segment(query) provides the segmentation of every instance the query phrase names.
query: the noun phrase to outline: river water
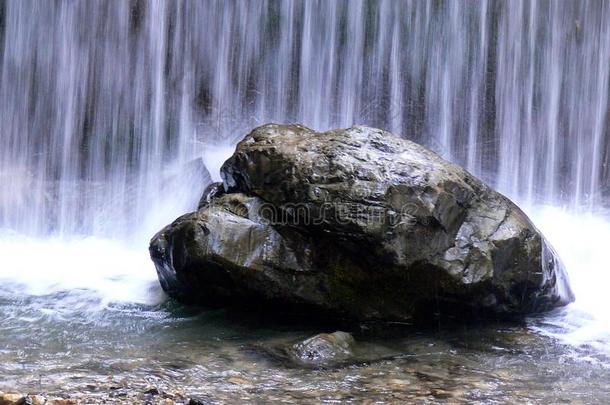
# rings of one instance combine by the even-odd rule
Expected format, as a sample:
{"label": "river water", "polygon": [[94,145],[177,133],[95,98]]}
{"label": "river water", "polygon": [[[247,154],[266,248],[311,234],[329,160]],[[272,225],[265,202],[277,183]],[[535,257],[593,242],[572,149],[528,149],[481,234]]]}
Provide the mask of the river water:
{"label": "river water", "polygon": [[[0,113],[3,123],[0,140],[0,390],[86,393],[90,398],[139,392],[151,385],[210,400],[243,401],[288,399],[293,402],[376,399],[394,401],[511,403],[608,402],[610,366],[609,266],[604,256],[610,235],[609,186],[610,3],[599,1],[154,1],[51,2],[8,0],[0,4]],[[270,121],[303,123],[319,130],[361,123],[381,127],[421,143],[465,167],[521,204],[565,260],[577,299],[570,307],[519,324],[441,326],[422,331],[352,329],[361,348],[361,357],[341,368],[302,370],[268,355],[268,349],[330,329],[330,325],[306,325],[203,308],[185,308],[165,298],[147,254],[147,241],[159,228],[195,206],[207,178],[193,161],[202,158],[214,178],[235,142],[254,126]]]}
{"label": "river water", "polygon": [[[146,245],[129,245],[123,241],[96,238],[46,239],[9,235],[0,240],[2,290],[0,294],[0,388],[60,395],[79,393],[90,400],[137,401],[131,397],[155,387],[163,392],[221,402],[282,401],[300,403],[338,400],[360,402],[364,400],[469,403],[603,403],[610,397],[610,322],[607,311],[609,297],[604,290],[609,276],[603,272],[605,243],[610,235],[610,224],[600,217],[575,215],[555,207],[537,208],[533,217],[557,247],[570,270],[577,301],[570,307],[517,324],[439,326],[417,331],[398,327],[394,330],[352,328],[361,352],[352,363],[337,368],[303,369],[269,355],[269,351],[321,332],[333,331],[332,325],[304,324],[263,314],[253,315],[229,312],[219,309],[187,308],[168,300],[161,291],[146,252]],[[584,229],[592,238],[573,238],[569,232]]]}

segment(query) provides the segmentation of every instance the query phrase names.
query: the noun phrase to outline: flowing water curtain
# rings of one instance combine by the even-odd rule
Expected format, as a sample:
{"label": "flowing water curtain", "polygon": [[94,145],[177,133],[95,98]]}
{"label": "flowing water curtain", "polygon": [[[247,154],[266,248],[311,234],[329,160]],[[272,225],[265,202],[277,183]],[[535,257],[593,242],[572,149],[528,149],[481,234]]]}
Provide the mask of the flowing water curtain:
{"label": "flowing water curtain", "polygon": [[603,196],[608,197],[608,189],[602,187],[608,184],[609,134],[608,100],[610,63],[610,3],[597,1],[519,2],[503,3],[499,11],[496,80],[496,135],[499,146],[498,183],[512,195],[525,195],[532,198],[537,190],[547,202],[568,200],[577,205],[585,204],[591,209],[602,202]]}
{"label": "flowing water curtain", "polygon": [[[13,179],[5,183],[8,197],[2,201],[2,225],[28,232],[89,233],[103,232],[122,233],[131,225],[139,223],[160,189],[163,164],[173,160],[185,160],[187,153],[189,115],[192,86],[186,82],[189,77],[188,65],[168,68],[182,59],[179,52],[170,53],[168,49],[177,50],[180,39],[178,32],[169,36],[171,21],[178,21],[172,14],[170,4],[165,2],[63,2],[9,1],[4,4],[1,99],[0,112],[6,122],[1,153],[2,172]],[[6,202],[17,197],[23,204]]]}
{"label": "flowing water curtain", "polygon": [[171,193],[196,189],[185,183],[166,191],[162,182],[166,166],[182,164],[201,154],[206,146],[235,141],[253,126],[270,121],[303,123],[320,130],[360,123],[385,128],[422,143],[457,162],[521,201],[563,202],[595,208],[602,205],[610,178],[608,127],[610,39],[610,5],[603,1],[391,1],[104,1],[90,2],[9,0],[2,3],[0,110],[4,125],[0,142],[0,226],[37,233],[128,233],[146,220],[148,213],[166,205]]}

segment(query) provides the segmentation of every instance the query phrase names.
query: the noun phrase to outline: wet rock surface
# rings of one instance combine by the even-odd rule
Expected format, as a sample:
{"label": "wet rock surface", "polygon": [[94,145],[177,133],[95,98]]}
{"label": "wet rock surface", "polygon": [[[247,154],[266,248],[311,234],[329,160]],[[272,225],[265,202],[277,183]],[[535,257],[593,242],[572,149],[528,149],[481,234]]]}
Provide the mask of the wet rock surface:
{"label": "wet rock surface", "polygon": [[0,392],[0,405],[21,405],[25,404],[26,398],[26,396],[22,394],[13,392],[5,393]]}
{"label": "wet rock surface", "polygon": [[353,336],[345,332],[338,331],[333,333],[316,335],[301,342],[294,345],[292,349],[293,356],[301,362],[305,364],[323,365],[333,362],[345,361],[354,355],[353,350],[355,343]]}
{"label": "wet rock surface", "polygon": [[[322,333],[297,342],[274,342],[262,345],[260,344],[252,346],[253,353],[260,353],[272,360],[281,366],[297,368],[332,368],[343,367],[365,361],[370,360],[368,355],[365,359],[355,352],[355,348],[357,344],[354,338],[350,333],[338,331],[331,333]],[[371,356],[375,356],[375,353],[367,353]]]}
{"label": "wet rock surface", "polygon": [[164,290],[181,301],[203,303],[269,303],[299,306],[335,316],[364,320],[412,320],[451,316],[464,318],[511,317],[548,310],[573,300],[563,265],[552,248],[519,207],[456,165],[449,163],[425,148],[378,129],[359,127],[318,133],[302,126],[269,124],[255,129],[239,143],[233,156],[222,166],[223,188],[217,183],[206,190],[198,211],[181,217],[157,234],[151,242],[150,252]]}

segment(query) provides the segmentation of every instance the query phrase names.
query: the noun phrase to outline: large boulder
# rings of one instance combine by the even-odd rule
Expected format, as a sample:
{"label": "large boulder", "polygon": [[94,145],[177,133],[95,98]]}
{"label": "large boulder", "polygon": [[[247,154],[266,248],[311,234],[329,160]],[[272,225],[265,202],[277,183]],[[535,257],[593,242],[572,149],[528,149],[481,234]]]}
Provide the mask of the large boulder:
{"label": "large boulder", "polygon": [[269,303],[320,311],[327,314],[358,319],[410,320],[452,315],[471,318],[510,317],[545,311],[574,300],[562,263],[547,241],[516,205],[455,164],[450,163],[421,146],[378,129],[359,126],[319,133],[300,125],[269,125],[256,128],[239,143],[234,154],[222,167],[223,187],[212,185],[203,196],[198,211],[179,218],[152,238],[150,251],[162,285],[170,295],[187,302],[224,303]]}

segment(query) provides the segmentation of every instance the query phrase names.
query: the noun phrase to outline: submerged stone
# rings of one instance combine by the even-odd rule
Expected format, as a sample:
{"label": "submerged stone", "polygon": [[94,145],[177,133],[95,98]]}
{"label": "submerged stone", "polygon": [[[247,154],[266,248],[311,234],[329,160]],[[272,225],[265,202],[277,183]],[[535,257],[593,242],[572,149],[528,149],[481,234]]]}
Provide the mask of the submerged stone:
{"label": "submerged stone", "polygon": [[464,170],[419,145],[374,128],[356,127],[319,133],[302,126],[269,124],[255,129],[238,144],[235,153],[222,167],[223,185],[213,184],[202,198],[199,211],[180,217],[151,240],[150,252],[164,290],[181,301],[246,305],[276,304],[270,308],[302,307],[341,317],[363,320],[427,320],[444,315],[469,318],[512,317],[549,310],[574,300],[562,262],[539,231],[516,205]]}
{"label": "submerged stone", "polygon": [[369,345],[356,345],[356,341],[350,333],[341,331],[330,333],[321,333],[297,342],[280,340],[254,344],[249,349],[254,355],[263,357],[285,367],[292,368],[339,368],[359,363],[366,363],[390,357],[387,349],[381,354],[377,347],[373,348]]}
{"label": "submerged stone", "polygon": [[350,333],[338,331],[333,333],[325,333],[316,335],[294,345],[291,350],[291,354],[300,362],[310,365],[324,365],[331,362],[336,362],[345,361],[354,355],[353,348],[355,341]]}

